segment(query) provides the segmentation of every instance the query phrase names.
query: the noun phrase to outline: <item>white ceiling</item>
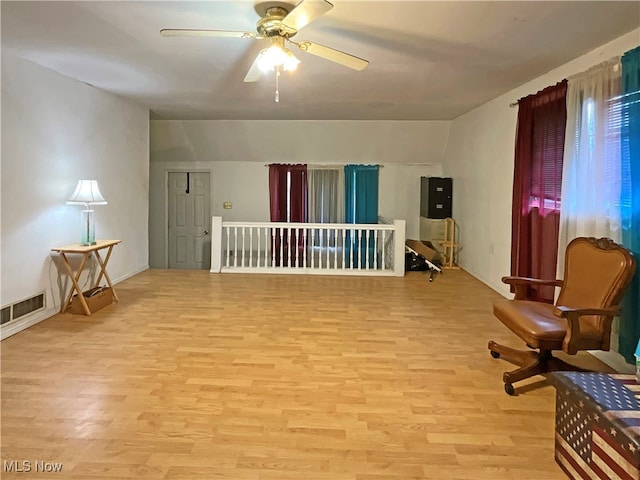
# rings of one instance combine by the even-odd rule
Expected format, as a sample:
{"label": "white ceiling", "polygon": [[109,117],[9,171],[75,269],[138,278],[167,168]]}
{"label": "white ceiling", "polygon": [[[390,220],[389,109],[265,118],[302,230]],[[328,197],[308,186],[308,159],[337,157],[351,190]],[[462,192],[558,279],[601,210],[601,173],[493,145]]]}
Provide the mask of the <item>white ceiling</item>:
{"label": "white ceiling", "polygon": [[160,28],[224,29],[255,32],[257,18],[253,1],[156,1],[0,2],[2,48],[62,74],[148,106],[155,118],[180,119],[275,119],[450,120],[633,29],[640,27],[640,2],[594,1],[516,1],[512,2],[456,1],[363,1],[331,0],[336,7],[300,31],[294,40],[311,40],[370,60],[370,65],[360,73],[299,51],[294,52],[301,62],[296,73],[283,73],[280,83],[281,103],[274,103],[275,77],[266,76],[256,83],[243,83],[244,75],[266,41],[231,38],[164,38],[159,35]]}

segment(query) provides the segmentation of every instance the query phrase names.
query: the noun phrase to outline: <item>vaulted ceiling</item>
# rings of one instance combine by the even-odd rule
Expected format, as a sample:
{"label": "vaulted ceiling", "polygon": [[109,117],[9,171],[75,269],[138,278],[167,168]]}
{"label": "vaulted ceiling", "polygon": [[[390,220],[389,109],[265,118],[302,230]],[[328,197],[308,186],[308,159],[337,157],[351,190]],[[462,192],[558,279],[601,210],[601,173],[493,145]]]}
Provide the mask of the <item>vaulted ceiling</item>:
{"label": "vaulted ceiling", "polygon": [[307,40],[351,53],[371,62],[364,71],[356,71],[300,51],[293,51],[301,62],[295,73],[284,72],[280,79],[280,103],[274,103],[275,74],[266,75],[253,84],[242,81],[258,52],[268,44],[268,40],[199,37],[165,38],[158,33],[163,28],[219,29],[255,32],[258,15],[253,1],[91,1],[61,2],[1,1],[1,49],[72,78],[148,106],[155,118],[180,119],[279,119],[450,120],[631,30],[640,27],[640,2],[582,1],[360,1],[332,0],[334,8],[299,31],[294,40]]}

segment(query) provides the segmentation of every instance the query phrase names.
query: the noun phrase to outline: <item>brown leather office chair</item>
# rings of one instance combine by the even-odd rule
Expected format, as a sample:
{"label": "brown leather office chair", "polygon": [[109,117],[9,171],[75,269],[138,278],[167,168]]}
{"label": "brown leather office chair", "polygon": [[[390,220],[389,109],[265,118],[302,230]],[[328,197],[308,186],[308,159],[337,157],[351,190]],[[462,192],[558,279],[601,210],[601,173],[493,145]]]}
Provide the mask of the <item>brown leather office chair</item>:
{"label": "brown leather office chair", "polygon": [[[531,350],[527,351],[513,349],[490,341],[488,347],[494,358],[502,357],[521,367],[513,371],[504,373],[503,378],[506,393],[514,395],[513,383],[535,375],[554,370],[567,369],[571,367],[552,356],[552,351],[559,350],[572,355],[581,350],[609,350],[612,318],[619,314],[619,304],[634,274],[635,262],[631,252],[607,238],[592,238],[580,237],[571,241],[567,247],[565,257],[564,280],[543,280],[520,277],[503,277],[502,281],[516,288],[513,300],[502,299],[494,302],[494,314],[501,322],[522,339]],[[562,288],[555,305],[525,299],[528,286],[536,286],[550,285]]]}

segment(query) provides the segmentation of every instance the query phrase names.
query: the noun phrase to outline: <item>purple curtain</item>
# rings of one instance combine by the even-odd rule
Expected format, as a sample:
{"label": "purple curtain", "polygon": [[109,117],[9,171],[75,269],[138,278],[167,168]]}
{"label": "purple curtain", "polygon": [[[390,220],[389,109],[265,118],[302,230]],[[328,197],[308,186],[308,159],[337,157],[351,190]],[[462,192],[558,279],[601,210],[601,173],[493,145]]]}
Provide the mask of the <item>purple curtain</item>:
{"label": "purple curtain", "polygon": [[287,165],[271,164],[273,165],[269,165],[269,182],[270,204],[270,222],[283,222],[287,220],[287,180],[288,172]]}
{"label": "purple curtain", "polygon": [[289,165],[290,183],[290,200],[289,207],[290,215],[289,222],[307,222],[307,165]]}
{"label": "purple curtain", "polygon": [[[307,165],[301,164],[270,164],[269,169],[270,217],[271,222],[307,222]],[[272,232],[271,245],[275,252],[276,266],[287,266],[291,256],[291,266],[302,265],[304,249],[302,231],[297,229],[284,229],[281,234],[279,227]],[[297,248],[290,249],[290,246],[297,246]]]}
{"label": "purple curtain", "polygon": [[[566,124],[566,99],[567,81],[565,80],[538,93],[524,98],[519,101],[518,119],[515,150],[512,216],[512,232],[511,275],[547,279],[555,279],[556,271],[563,156]],[[533,287],[528,290],[527,299],[552,303],[554,299],[554,287]]]}

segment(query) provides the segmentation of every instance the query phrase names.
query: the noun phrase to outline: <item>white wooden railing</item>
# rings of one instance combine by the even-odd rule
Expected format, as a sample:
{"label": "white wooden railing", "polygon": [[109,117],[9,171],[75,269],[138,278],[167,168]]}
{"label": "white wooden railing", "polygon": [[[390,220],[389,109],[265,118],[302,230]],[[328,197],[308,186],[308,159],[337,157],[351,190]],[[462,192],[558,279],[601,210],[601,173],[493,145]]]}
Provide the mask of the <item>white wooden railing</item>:
{"label": "white wooden railing", "polygon": [[367,224],[353,224],[254,222],[224,222],[222,217],[212,217],[212,238],[211,273],[235,272],[347,275],[404,276],[405,220],[395,220],[391,223]]}

